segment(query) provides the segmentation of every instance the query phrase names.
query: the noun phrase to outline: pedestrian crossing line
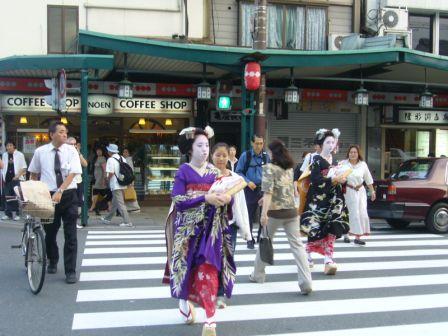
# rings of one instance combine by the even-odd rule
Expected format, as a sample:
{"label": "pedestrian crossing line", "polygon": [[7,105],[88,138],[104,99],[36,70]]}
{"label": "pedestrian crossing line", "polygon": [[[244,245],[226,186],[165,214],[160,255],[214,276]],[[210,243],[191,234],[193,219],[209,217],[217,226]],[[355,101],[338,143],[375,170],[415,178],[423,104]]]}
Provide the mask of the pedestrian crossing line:
{"label": "pedestrian crossing line", "polygon": [[258,335],[259,336],[353,336],[367,336],[390,335],[422,336],[420,335],[431,336],[440,336],[443,330],[448,330],[448,322],[441,322],[437,323],[428,323],[404,325],[399,325],[365,328],[330,330],[294,333],[280,334]]}
{"label": "pedestrian crossing line", "polygon": [[[421,275],[359,278],[349,279],[339,279],[313,280],[313,291],[345,290],[366,289],[396,287],[403,287],[433,285],[444,285],[448,284],[448,274],[439,274],[435,275]],[[171,297],[169,286],[162,286],[158,287],[141,287],[102,289],[84,290],[79,290],[76,301],[81,302],[127,300],[158,299],[165,299]],[[232,297],[240,295],[253,295],[275,293],[294,293],[298,292],[298,285],[297,281],[286,281],[282,282],[266,282],[261,284],[245,283],[236,283],[232,293]]]}
{"label": "pedestrian crossing line", "polygon": [[[150,246],[148,247],[106,247],[96,248],[89,247],[85,248],[84,253],[85,255],[94,254],[109,254],[132,253],[149,253],[166,252],[166,246]],[[399,247],[422,246],[422,245],[429,246],[439,246],[448,245],[448,240],[417,240],[395,241],[379,241],[369,242],[368,246],[369,248],[390,247]],[[290,245],[286,243],[284,244],[280,243],[276,244],[274,239],[273,250],[290,250]],[[338,246],[353,249],[358,249],[363,247],[350,244],[346,244],[342,242],[337,242],[336,247]],[[246,246],[242,245],[236,245],[236,251],[247,250]]]}
{"label": "pedestrian crossing line", "polygon": [[[448,267],[448,259],[441,259],[439,260],[395,261],[371,262],[367,261],[356,263],[344,263],[338,265],[338,272],[368,271],[375,270],[386,270],[432,268],[439,268]],[[139,270],[117,271],[81,272],[80,277],[80,281],[101,281],[124,280],[160,279],[164,273],[160,268],[159,270]],[[267,267],[267,274],[275,275],[276,274],[293,274],[297,273],[297,265],[289,264],[291,265],[276,265]],[[253,266],[237,267],[237,276],[248,276],[253,270]],[[317,264],[313,267],[312,272],[323,272],[324,268],[324,264]]]}
{"label": "pedestrian crossing line", "polygon": [[[123,234],[121,235],[88,235],[86,240],[98,240],[131,239],[137,239],[135,240],[146,238],[161,241],[161,244],[165,244],[165,234]],[[410,239],[433,238],[446,238],[442,235],[432,234],[424,234],[414,235],[410,234],[394,235],[374,235],[363,237],[361,239],[368,241],[372,240],[401,239]],[[275,241],[287,241],[286,233],[277,233],[274,238]],[[247,243],[242,238],[238,237],[237,240],[238,243]]]}
{"label": "pedestrian crossing line", "polygon": [[[389,251],[385,250],[381,251],[367,251],[363,250],[343,251],[335,251],[335,258],[362,258],[385,257],[404,257],[427,256],[448,256],[448,249],[426,249],[424,250],[393,250]],[[165,264],[167,260],[166,256],[159,257],[144,257],[102,258],[84,258],[81,264],[83,267],[104,266],[135,265],[161,265]],[[250,262],[255,260],[255,252],[248,254],[236,254],[234,258],[236,262]],[[285,261],[294,259],[292,253],[274,253],[274,259],[277,261]],[[319,260],[324,258],[319,255],[313,255],[313,260]]]}
{"label": "pedestrian crossing line", "polygon": [[[448,294],[428,294],[426,295],[418,295],[372,298],[349,299],[303,302],[289,302],[251,305],[231,305],[217,314],[217,322],[254,321],[319,316],[333,316],[349,314],[353,314],[355,319],[356,314],[401,311],[410,311],[435,308],[448,308]],[[141,310],[86,313],[75,313],[71,329],[78,330],[144,326],[170,325],[183,324],[177,309],[158,309],[156,310]],[[205,315],[203,309],[197,309],[197,323],[205,322]]]}
{"label": "pedestrian crossing line", "polygon": [[[149,245],[165,245],[166,243],[165,237],[163,234],[163,239],[158,239],[160,235],[140,235],[127,235],[105,236],[87,236],[86,246],[103,245],[112,245],[115,243],[118,245],[139,245],[144,245],[145,243]],[[372,236],[365,241],[380,240],[386,240],[391,241],[401,239],[417,238],[415,236],[407,235],[396,236],[390,235],[392,236]],[[280,242],[287,242],[288,240],[285,233],[280,235],[276,235],[273,240],[275,243]],[[446,237],[435,235],[425,235],[425,237],[417,237],[420,238],[434,238],[434,241],[444,241]],[[238,245],[245,245],[246,241],[240,238],[236,240]],[[301,241],[306,242],[306,238],[302,237]],[[343,244],[347,246],[352,246],[345,243]],[[337,244],[343,241],[336,241]],[[414,239],[412,240],[416,241],[418,240]]]}
{"label": "pedestrian crossing line", "polygon": [[97,235],[101,235],[108,234],[106,235],[125,234],[134,234],[155,233],[165,233],[165,230],[163,229],[140,230],[128,230],[130,229],[124,230],[118,230],[118,229],[114,231],[112,230],[89,230],[88,232],[89,236],[90,234]]}

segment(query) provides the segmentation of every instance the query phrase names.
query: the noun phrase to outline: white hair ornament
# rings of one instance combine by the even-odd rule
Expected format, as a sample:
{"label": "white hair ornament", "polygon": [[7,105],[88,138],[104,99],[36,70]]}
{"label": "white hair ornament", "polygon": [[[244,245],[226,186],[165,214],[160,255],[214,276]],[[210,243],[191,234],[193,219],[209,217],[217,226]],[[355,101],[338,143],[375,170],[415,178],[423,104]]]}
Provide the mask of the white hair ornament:
{"label": "white hair ornament", "polygon": [[337,139],[339,138],[341,133],[339,129],[338,128],[334,128],[333,130],[332,128],[332,133],[333,133],[335,138]]}
{"label": "white hair ornament", "polygon": [[207,138],[210,139],[214,137],[214,132],[213,128],[208,125],[207,125],[204,130],[207,135]]}
{"label": "white hair ornament", "polygon": [[323,128],[321,129],[319,129],[318,132],[317,130],[315,134],[316,134],[318,140],[321,140],[325,133],[325,132],[329,131],[327,129]]}

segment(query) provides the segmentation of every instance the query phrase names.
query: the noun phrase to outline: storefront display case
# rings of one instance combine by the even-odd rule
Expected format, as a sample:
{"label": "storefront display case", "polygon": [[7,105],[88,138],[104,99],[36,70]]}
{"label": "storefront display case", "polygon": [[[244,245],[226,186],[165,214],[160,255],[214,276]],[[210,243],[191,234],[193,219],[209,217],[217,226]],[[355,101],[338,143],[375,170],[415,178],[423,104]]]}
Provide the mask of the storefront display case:
{"label": "storefront display case", "polygon": [[178,146],[174,145],[166,145],[160,144],[156,145],[148,144],[145,146],[147,161],[145,169],[146,183],[146,195],[152,196],[159,195],[164,195],[169,196],[172,190],[175,176],[180,164],[181,156]]}

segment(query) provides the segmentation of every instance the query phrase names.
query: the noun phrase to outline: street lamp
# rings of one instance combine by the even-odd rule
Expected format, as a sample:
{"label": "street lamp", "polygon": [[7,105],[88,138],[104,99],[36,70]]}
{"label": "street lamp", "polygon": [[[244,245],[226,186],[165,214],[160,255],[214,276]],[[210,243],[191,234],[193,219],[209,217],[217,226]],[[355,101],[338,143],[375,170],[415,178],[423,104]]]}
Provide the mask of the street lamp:
{"label": "street lamp", "polygon": [[124,79],[118,83],[118,98],[123,99],[131,99],[133,96],[133,89],[132,91],[133,85],[128,79],[127,72],[127,53],[125,53],[124,56]]}
{"label": "street lamp", "polygon": [[299,89],[294,84],[293,68],[290,69],[291,78],[290,82],[290,86],[285,89],[284,93],[284,97],[285,103],[290,104],[298,104],[300,100]]}
{"label": "street lamp", "polygon": [[210,100],[211,98],[211,94],[212,90],[211,86],[206,80],[206,64],[203,64],[203,81],[197,85],[197,99],[200,100]]}

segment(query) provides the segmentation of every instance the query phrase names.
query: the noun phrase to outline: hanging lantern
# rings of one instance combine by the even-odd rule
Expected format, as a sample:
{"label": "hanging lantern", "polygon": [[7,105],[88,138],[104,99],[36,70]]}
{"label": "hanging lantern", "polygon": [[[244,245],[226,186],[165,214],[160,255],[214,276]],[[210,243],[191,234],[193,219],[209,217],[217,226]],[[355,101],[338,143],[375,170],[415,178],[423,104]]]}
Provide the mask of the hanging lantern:
{"label": "hanging lantern", "polygon": [[425,90],[420,96],[419,106],[422,108],[433,108],[433,102],[434,98],[433,94],[426,89]]}
{"label": "hanging lantern", "polygon": [[68,121],[66,117],[61,117],[60,121],[65,125],[69,124],[68,123]]}
{"label": "hanging lantern", "polygon": [[204,80],[204,81],[198,84],[197,87],[197,99],[200,100],[210,100],[211,98],[212,89],[210,84]]}
{"label": "hanging lantern", "polygon": [[166,119],[165,122],[165,126],[172,126],[172,120],[170,119]]}
{"label": "hanging lantern", "polygon": [[261,67],[259,63],[255,62],[249,62],[245,64],[244,79],[245,88],[250,91],[258,90],[260,86],[261,76]]}
{"label": "hanging lantern", "polygon": [[298,104],[300,100],[299,90],[294,84],[291,85],[285,89],[284,94],[284,99],[285,103],[292,104]]}
{"label": "hanging lantern", "polygon": [[362,106],[368,106],[369,104],[369,95],[367,90],[361,85],[361,86],[355,93],[354,99],[355,105]]}
{"label": "hanging lantern", "polygon": [[118,98],[123,99],[131,99],[133,96],[133,89],[132,91],[133,83],[126,79],[121,81],[118,84]]}
{"label": "hanging lantern", "polygon": [[23,116],[24,117],[20,117],[19,123],[22,124],[27,124],[28,122],[27,117]]}
{"label": "hanging lantern", "polygon": [[140,118],[138,122],[138,125],[143,126],[146,124],[146,120],[144,118]]}

